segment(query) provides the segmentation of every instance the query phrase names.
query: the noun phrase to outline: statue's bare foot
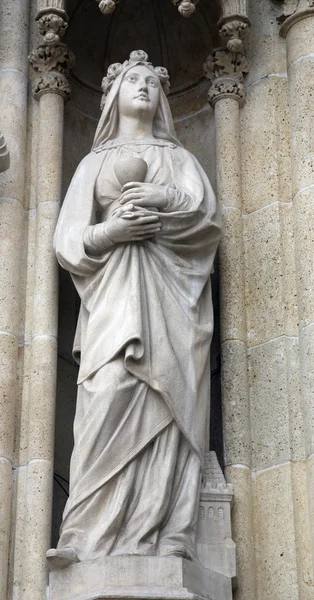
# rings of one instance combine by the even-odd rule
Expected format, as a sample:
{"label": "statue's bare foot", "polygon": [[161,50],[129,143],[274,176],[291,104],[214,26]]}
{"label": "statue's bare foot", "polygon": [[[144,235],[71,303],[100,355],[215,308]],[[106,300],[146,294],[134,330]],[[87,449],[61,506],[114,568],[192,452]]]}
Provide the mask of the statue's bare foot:
{"label": "statue's bare foot", "polygon": [[66,548],[62,550],[54,549],[47,550],[46,557],[48,565],[50,571],[58,569],[62,569],[68,566],[73,563],[80,562],[75,552],[70,548]]}

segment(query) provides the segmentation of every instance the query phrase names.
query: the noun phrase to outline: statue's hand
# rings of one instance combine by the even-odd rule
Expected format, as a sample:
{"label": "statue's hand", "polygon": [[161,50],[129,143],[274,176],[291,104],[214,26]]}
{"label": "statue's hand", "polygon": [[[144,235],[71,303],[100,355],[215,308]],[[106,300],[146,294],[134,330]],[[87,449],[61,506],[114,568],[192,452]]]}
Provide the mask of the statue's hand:
{"label": "statue's hand", "polygon": [[136,206],[141,207],[154,207],[160,210],[162,210],[166,208],[168,204],[167,191],[167,187],[151,183],[131,182],[123,186],[120,201],[121,205],[123,205],[130,202]]}
{"label": "statue's hand", "polygon": [[[158,215],[145,214],[145,211],[139,211],[131,204],[115,211],[105,224],[105,233],[110,240],[114,243],[137,241],[148,239],[152,237],[161,230],[161,224]],[[125,217],[130,214],[130,217]]]}

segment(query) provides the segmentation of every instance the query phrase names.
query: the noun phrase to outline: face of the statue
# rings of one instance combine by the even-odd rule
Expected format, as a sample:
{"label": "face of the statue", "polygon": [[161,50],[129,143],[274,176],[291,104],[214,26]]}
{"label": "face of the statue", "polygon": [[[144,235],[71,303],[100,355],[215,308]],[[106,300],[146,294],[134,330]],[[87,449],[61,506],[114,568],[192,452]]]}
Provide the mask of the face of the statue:
{"label": "face of the statue", "polygon": [[152,121],[155,115],[158,106],[160,90],[158,77],[144,65],[137,65],[128,71],[125,75],[121,84],[119,93],[118,102],[119,114],[127,116],[141,116]]}

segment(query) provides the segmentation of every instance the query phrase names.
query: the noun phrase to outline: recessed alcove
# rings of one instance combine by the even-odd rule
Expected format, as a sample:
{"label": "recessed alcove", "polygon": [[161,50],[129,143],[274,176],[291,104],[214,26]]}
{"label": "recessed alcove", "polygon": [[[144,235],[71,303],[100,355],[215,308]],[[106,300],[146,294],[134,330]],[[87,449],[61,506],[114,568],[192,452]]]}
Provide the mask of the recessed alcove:
{"label": "recessed alcove", "polygon": [[[172,85],[169,97],[178,137],[184,146],[194,154],[205,170],[215,189],[215,176],[214,114],[207,101],[208,82],[203,77],[203,64],[207,56],[218,43],[217,34],[217,23],[220,14],[219,3],[212,0],[200,0],[195,14],[189,19],[183,18],[169,0],[121,0],[112,16],[105,16],[101,14],[95,0],[68,0],[69,26],[65,41],[76,55],[76,66],[71,77],[72,96],[65,109],[63,193],[65,192],[80,160],[89,152],[100,113],[101,81],[109,64],[124,61],[135,48],[145,50],[153,64],[166,66],[169,71]],[[69,275],[60,268],[59,331],[58,369],[56,420],[54,500],[52,542],[54,547],[58,538],[58,531],[65,502],[67,497],[70,459],[73,443],[72,429],[75,410],[77,367],[72,357],[72,347],[79,307],[79,301]],[[222,462],[222,434],[220,388],[220,359],[218,299],[218,268],[213,276],[213,295],[215,314],[215,329],[212,347],[211,447]]]}

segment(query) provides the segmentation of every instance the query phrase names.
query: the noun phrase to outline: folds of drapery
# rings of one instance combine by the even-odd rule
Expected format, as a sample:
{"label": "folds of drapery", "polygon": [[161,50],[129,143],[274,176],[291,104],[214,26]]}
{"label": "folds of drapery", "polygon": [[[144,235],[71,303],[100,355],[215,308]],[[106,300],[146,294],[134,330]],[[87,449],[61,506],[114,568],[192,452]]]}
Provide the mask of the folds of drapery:
{"label": "folds of drapery", "polygon": [[97,222],[97,204],[95,196],[95,184],[102,169],[110,170],[118,156],[119,148],[105,148],[103,152],[90,154],[82,162],[73,178],[60,215],[55,238],[56,253],[61,265],[70,271],[82,301],[74,352],[80,363],[79,383],[83,382],[119,354],[123,353],[125,369],[140,381],[144,382],[159,395],[194,451],[203,459],[209,396],[209,349],[213,326],[211,291],[209,279],[219,238],[219,220],[217,216],[215,198],[207,178],[197,161],[185,150],[168,143],[145,146],[141,155],[148,164],[147,181],[170,186],[175,191],[167,212],[159,212],[163,230],[152,240],[117,245],[97,257],[88,256],[84,250],[83,235],[86,227]]}

